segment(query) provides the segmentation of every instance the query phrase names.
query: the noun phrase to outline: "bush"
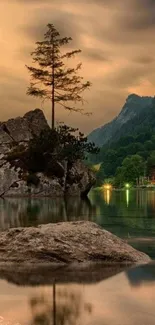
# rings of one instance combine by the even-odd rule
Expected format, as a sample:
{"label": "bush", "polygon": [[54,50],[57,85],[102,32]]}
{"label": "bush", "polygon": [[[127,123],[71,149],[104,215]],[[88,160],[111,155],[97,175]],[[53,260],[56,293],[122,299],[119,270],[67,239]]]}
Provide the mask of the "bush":
{"label": "bush", "polygon": [[60,164],[64,161],[68,161],[68,168],[70,168],[75,161],[79,159],[82,160],[86,158],[87,153],[98,153],[99,149],[95,147],[94,143],[88,143],[86,137],[80,132],[76,129],[69,127],[65,125],[61,125],[54,129],[47,129],[42,131],[39,136],[34,137],[29,143],[29,147],[27,149],[22,146],[15,148],[12,152],[8,154],[7,159],[12,164],[15,166],[21,166],[21,170],[22,169],[29,172],[28,181],[27,179],[28,184],[33,184],[37,186],[38,182],[38,178],[36,178],[35,173],[41,172],[49,176],[56,176],[60,178],[64,176],[64,167]]}
{"label": "bush", "polygon": [[39,172],[43,172],[48,173],[52,170],[51,166],[54,161],[62,161],[67,160],[69,164],[71,164],[80,158],[81,160],[85,159],[86,153],[98,153],[98,150],[93,143],[88,143],[86,137],[81,133],[75,133],[79,130],[71,128],[65,125],[61,125],[56,129],[52,130],[52,129],[42,131],[40,136],[34,138],[30,142],[28,153],[29,158],[28,161],[28,168],[32,173]]}
{"label": "bush", "polygon": [[39,184],[40,180],[38,176],[34,174],[29,174],[27,177],[27,186],[29,186],[33,185],[37,187]]}

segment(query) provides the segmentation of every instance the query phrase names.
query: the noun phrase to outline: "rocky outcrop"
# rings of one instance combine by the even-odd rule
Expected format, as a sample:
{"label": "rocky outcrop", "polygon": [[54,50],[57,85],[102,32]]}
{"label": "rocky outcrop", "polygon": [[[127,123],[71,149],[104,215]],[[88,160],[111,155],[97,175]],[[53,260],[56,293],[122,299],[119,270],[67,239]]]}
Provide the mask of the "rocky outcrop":
{"label": "rocky outcrop", "polygon": [[86,167],[81,161],[77,161],[77,162],[73,164],[72,168],[68,170],[68,172],[66,182],[66,195],[71,196],[78,194],[78,196],[87,196],[87,195],[91,188],[94,184],[96,180],[93,172]]}
{"label": "rocky outcrop", "polygon": [[[77,161],[73,166],[74,172],[78,173],[73,175],[75,178],[72,177],[72,183],[70,183],[70,179],[66,178],[65,185],[63,181],[63,177],[58,177],[54,176],[49,178],[42,173],[35,174],[38,178],[39,182],[37,186],[33,184],[29,185],[27,183],[23,178],[22,173],[22,169],[13,167],[9,163],[4,160],[0,168],[0,196],[7,197],[54,197],[73,196],[77,196],[86,197],[91,188],[95,182],[95,178],[94,173],[85,167],[85,165]],[[68,174],[70,175],[70,170],[68,170]]]}
{"label": "rocky outcrop", "polygon": [[38,182],[37,186],[32,184],[28,185],[26,180],[27,174],[24,169],[24,177],[23,174],[23,168],[25,169],[22,161],[16,161],[16,165],[12,165],[6,158],[9,152],[22,146],[27,147],[30,140],[34,137],[39,135],[41,131],[50,128],[41,109],[36,109],[27,113],[22,117],[18,117],[14,119],[11,119],[6,122],[0,123],[0,196],[9,197],[18,196],[29,196],[33,197],[38,196],[59,196],[61,197],[66,195],[79,196],[86,196],[89,191],[95,182],[95,178],[94,173],[87,168],[82,162],[76,161],[69,169],[66,162],[59,162],[55,161],[51,167],[52,177],[48,177],[41,173],[37,174]]}
{"label": "rocky outcrop", "polygon": [[0,266],[5,263],[10,264],[30,265],[34,264],[36,265],[41,263],[65,265],[71,265],[75,263],[101,262],[104,263],[127,263],[131,264],[136,263],[142,263],[149,262],[150,258],[145,254],[134,249],[125,242],[109,232],[101,228],[94,223],[81,221],[82,222],[69,222],[54,224],[41,225],[37,227],[23,228],[14,228],[4,232],[1,232],[0,239]]}

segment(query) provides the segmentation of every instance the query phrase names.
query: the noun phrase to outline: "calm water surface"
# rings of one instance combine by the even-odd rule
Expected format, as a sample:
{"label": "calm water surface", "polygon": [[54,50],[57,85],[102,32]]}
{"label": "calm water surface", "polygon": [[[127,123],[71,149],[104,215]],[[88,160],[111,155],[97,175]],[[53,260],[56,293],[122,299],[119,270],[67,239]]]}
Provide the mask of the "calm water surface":
{"label": "calm water surface", "polygon": [[[20,280],[20,285],[16,285],[15,277],[2,274],[4,278],[0,280],[0,325],[69,325],[155,325],[155,310],[154,306],[155,296],[155,261],[149,264],[126,270],[115,275],[119,271],[113,272],[113,277],[109,272],[109,278],[103,279],[104,277],[95,278],[91,277],[91,282],[77,279],[75,275],[71,282],[70,276],[66,284],[59,280],[56,284],[56,294],[54,294],[53,285],[47,281],[46,285],[41,284],[35,285],[25,284],[25,281]],[[155,260],[155,245],[154,241],[155,233],[155,191],[137,190],[129,190],[127,191],[100,191],[102,192],[92,191],[89,196],[89,199],[85,201],[73,198],[67,200],[57,199],[8,199],[0,201],[0,227],[1,231],[10,227],[29,226],[52,222],[56,222],[78,220],[88,220],[93,221],[122,238],[126,238],[135,247],[147,253]],[[35,276],[39,278],[39,274]],[[2,278],[1,271],[0,276]]]}
{"label": "calm water surface", "polygon": [[138,267],[118,274],[106,280],[89,284],[69,283],[65,284],[61,283],[56,284],[55,289],[55,295],[52,285],[39,285],[34,287],[30,286],[16,286],[3,280],[0,281],[0,323],[3,325],[53,325],[143,325],[155,325],[155,310],[154,306],[155,296],[155,264],[149,264],[147,265]]}
{"label": "calm water surface", "polygon": [[[88,220],[93,221],[122,238],[126,238],[136,247],[143,250],[151,256],[155,258],[155,244],[151,237],[155,237],[155,191],[139,190],[129,190],[125,191],[92,191],[89,195],[89,199],[84,201],[78,198],[70,198],[66,200],[60,198],[50,199],[46,198],[42,199],[12,199],[0,200],[0,231],[11,227],[28,226],[37,226],[35,225],[55,222],[81,220]],[[146,243],[145,239],[149,239]]]}

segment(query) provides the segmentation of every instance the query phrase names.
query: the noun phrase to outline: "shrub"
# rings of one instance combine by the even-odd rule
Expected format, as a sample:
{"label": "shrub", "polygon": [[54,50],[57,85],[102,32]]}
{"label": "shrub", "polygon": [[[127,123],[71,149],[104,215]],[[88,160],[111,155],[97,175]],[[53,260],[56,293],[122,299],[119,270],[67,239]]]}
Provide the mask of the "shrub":
{"label": "shrub", "polygon": [[33,185],[37,187],[38,186],[40,181],[39,177],[35,174],[29,174],[27,177],[27,186],[29,186]]}

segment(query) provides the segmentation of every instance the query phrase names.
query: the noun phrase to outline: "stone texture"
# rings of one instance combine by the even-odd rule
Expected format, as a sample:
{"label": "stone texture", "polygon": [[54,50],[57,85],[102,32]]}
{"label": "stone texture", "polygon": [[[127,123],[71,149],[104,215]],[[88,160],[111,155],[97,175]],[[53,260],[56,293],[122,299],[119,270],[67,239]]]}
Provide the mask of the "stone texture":
{"label": "stone texture", "polygon": [[7,193],[11,187],[15,182],[19,181],[20,177],[19,176],[20,169],[11,168],[11,165],[9,163],[5,162],[5,164],[3,161],[3,165],[0,168],[0,196],[5,195],[5,193]]}
{"label": "stone texture", "polygon": [[[46,197],[52,197],[75,196],[86,196],[93,185],[95,180],[94,173],[85,168],[84,164],[80,163],[75,164],[73,169],[75,174],[72,174],[72,184],[66,182],[69,180],[63,178],[59,178],[54,176],[50,178],[41,173],[36,174],[38,175],[40,181],[37,186],[34,185],[28,186],[26,181],[23,178],[22,169],[18,168],[11,167],[10,163],[9,163],[2,159],[0,162],[0,196],[7,197],[26,197],[28,196],[33,197],[37,196]],[[66,184],[63,184],[65,180]],[[81,171],[83,167],[83,172]]]}
{"label": "stone texture", "polygon": [[10,151],[13,141],[11,137],[3,130],[3,125],[1,122],[0,127],[0,154],[4,154]]}
{"label": "stone texture", "polygon": [[86,196],[90,190],[91,188],[95,183],[96,179],[94,173],[85,166],[81,161],[76,161],[78,162],[75,162],[71,169],[68,172],[67,178],[66,181],[66,195],[72,196],[77,195],[77,193],[82,196]]}
{"label": "stone texture", "polygon": [[36,265],[42,263],[65,265],[76,263],[100,262],[105,263],[127,263],[131,264],[136,263],[145,263],[150,261],[150,258],[145,254],[134,249],[125,242],[109,232],[101,228],[94,223],[81,221],[82,222],[69,222],[54,224],[41,225],[37,227],[21,228],[14,228],[4,232],[1,232],[0,239],[0,265],[6,263],[17,263],[23,265],[27,263]]}
{"label": "stone texture", "polygon": [[35,111],[30,111],[24,115],[24,118],[28,124],[32,134],[35,135],[39,135],[42,130],[49,128],[49,125],[48,125],[44,115],[42,111],[43,110],[37,109],[33,110]]}
{"label": "stone texture", "polygon": [[60,184],[58,179],[52,179],[48,178],[42,174],[39,175],[40,182],[38,186],[37,187],[34,185],[28,186],[26,182],[18,177],[18,179],[14,179],[14,183],[13,180],[9,183],[11,187],[7,187],[7,189],[3,195],[3,197],[29,197],[27,196],[36,197],[40,196],[43,197],[61,197],[64,195],[62,186]]}
{"label": "stone texture", "polygon": [[32,138],[31,128],[30,130],[29,125],[27,121],[27,120],[21,117],[18,117],[14,119],[9,119],[8,121],[4,123],[4,127],[6,131],[15,142],[28,141]]}

